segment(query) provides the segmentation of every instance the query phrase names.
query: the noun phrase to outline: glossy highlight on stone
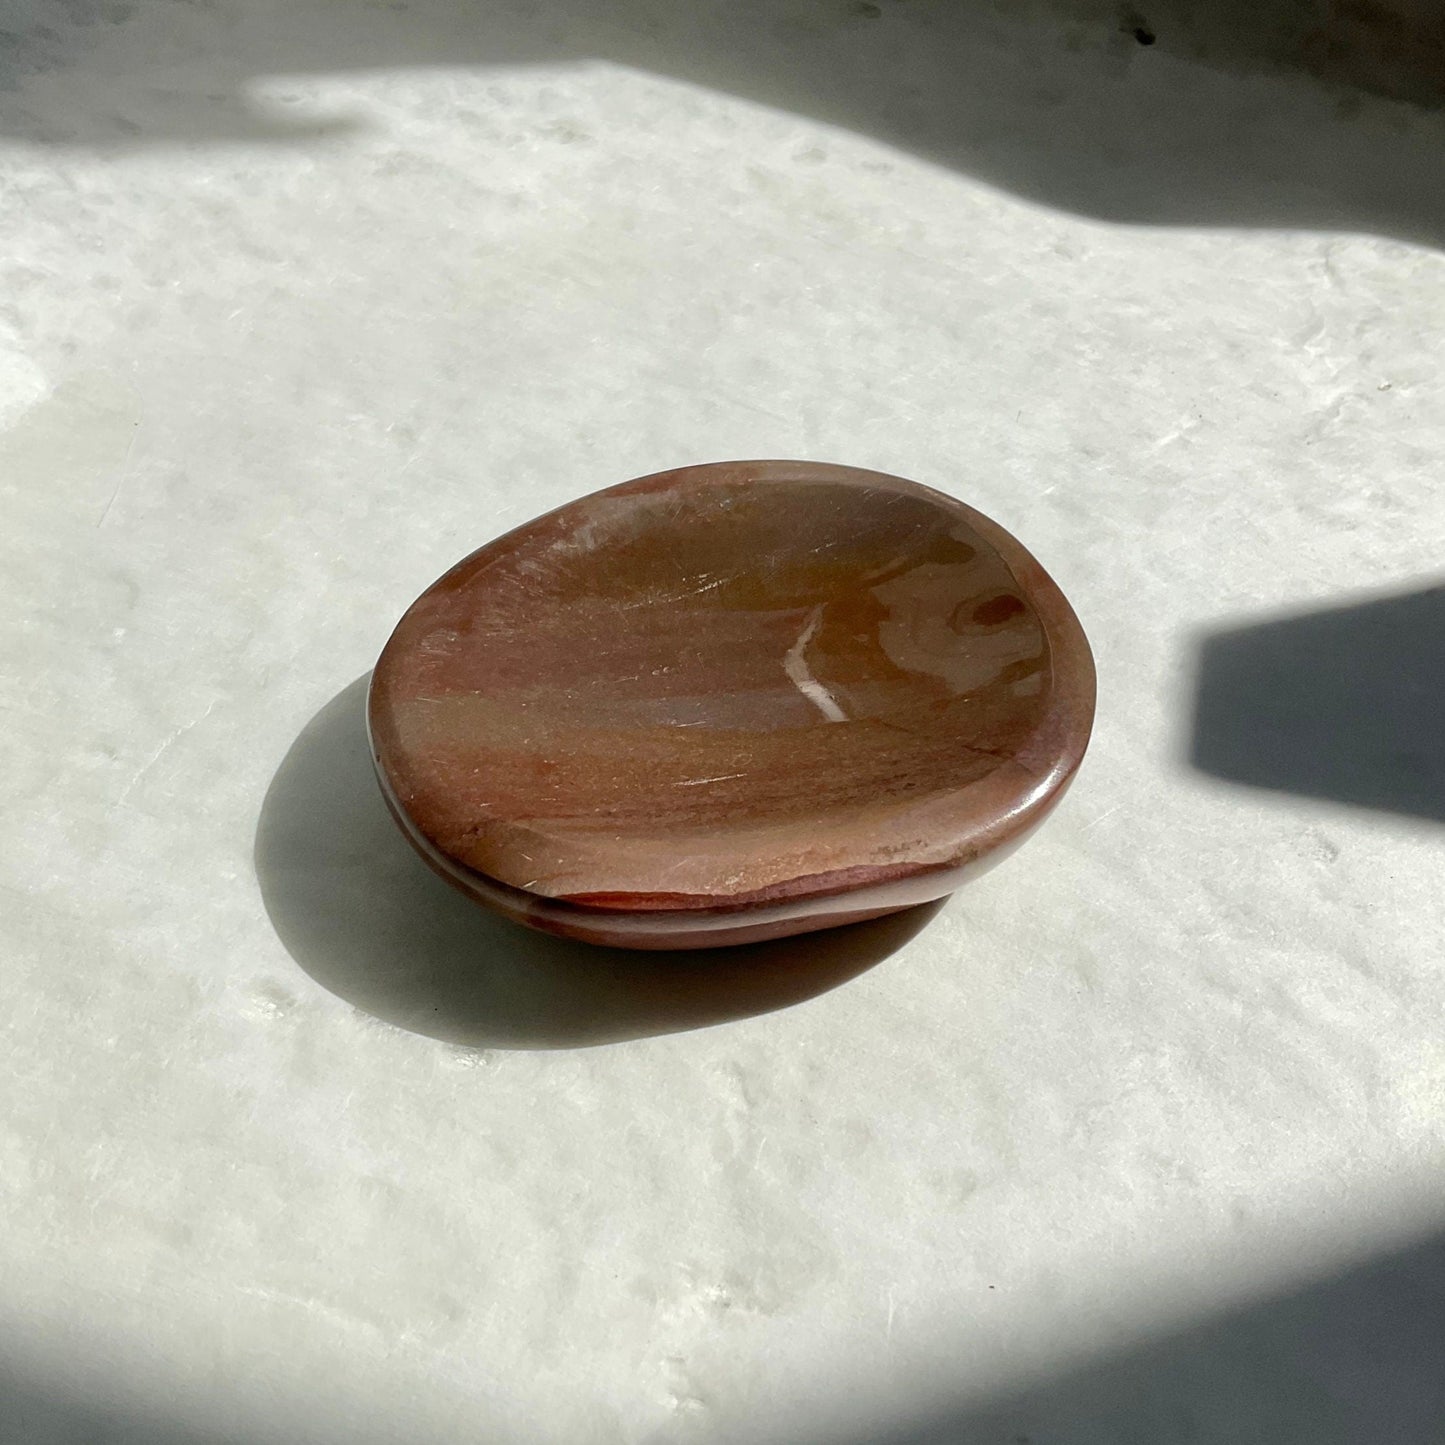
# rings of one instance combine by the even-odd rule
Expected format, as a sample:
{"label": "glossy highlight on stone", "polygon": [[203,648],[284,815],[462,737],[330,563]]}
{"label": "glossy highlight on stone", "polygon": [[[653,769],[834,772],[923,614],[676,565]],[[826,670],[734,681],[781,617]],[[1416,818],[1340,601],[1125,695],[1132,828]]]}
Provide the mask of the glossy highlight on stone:
{"label": "glossy highlight on stone", "polygon": [[1096,681],[1088,644],[1067,600],[1030,554],[1000,526],[943,493],[881,473],[807,462],[757,461],[692,466],[632,481],[562,507],[479,549],[438,580],[408,610],[385,647],[370,684],[369,725],[381,788],[409,840],[438,872],[470,895],[535,928],[587,941],[636,947],[707,947],[787,935],[872,917],[941,897],[1015,846],[1050,812],[1080,764],[1092,722]]}

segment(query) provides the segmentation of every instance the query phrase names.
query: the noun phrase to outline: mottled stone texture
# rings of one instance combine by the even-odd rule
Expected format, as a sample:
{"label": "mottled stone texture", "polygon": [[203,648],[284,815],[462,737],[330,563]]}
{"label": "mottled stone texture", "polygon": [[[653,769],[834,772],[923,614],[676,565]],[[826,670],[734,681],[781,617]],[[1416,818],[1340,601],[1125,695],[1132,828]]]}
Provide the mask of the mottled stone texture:
{"label": "mottled stone texture", "polygon": [[1095,683],[1089,649],[1069,605],[1035,560],[1002,529],[952,498],[895,477],[803,462],[752,462],[693,467],[642,479],[575,502],[482,548],[443,576],[407,612],[377,664],[369,702],[372,738],[383,787],[407,834],[434,866],[465,889],[532,924],[594,941],[696,947],[807,930],[939,897],[1030,830],[1051,808],[1079,764],[1091,725]]}

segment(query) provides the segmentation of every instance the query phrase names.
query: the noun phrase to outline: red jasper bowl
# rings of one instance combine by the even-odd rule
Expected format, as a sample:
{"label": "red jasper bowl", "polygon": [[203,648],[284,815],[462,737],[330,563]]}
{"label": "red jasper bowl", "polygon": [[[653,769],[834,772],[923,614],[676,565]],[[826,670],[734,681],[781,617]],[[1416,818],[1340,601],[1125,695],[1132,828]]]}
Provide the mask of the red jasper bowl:
{"label": "red jasper bowl", "polygon": [[1094,714],[1095,676],[1089,645],[1065,596],[1022,545],[990,519],[946,495],[891,475],[802,461],[752,461],[693,466],[642,478],[573,502],[482,547],[439,579],[407,611],[381,654],[370,685],[369,728],[382,791],[405,834],[434,870],[475,899],[537,929],[591,942],[645,948],[709,947],[773,938],[878,916],[941,897],[1018,845],[1057,803],[1083,758]]}

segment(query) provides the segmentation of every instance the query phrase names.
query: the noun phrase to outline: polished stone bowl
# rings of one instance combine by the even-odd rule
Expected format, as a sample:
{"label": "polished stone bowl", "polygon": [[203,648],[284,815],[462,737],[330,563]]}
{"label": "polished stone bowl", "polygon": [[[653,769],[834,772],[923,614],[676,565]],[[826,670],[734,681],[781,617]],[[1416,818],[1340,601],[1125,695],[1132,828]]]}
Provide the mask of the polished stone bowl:
{"label": "polished stone bowl", "polygon": [[452,568],[410,607],[384,649],[370,684],[369,723],[378,776],[397,822],[428,863],[465,893],[532,927],[596,943],[663,948],[719,946],[831,927],[940,898],[1012,849],[1045,818],[1074,775],[1089,739],[1096,687],[1090,648],[1068,601],[1031,555],[997,524],[943,493],[885,474],[807,462],[757,461],[693,466],[640,479],[573,502],[488,544]]}

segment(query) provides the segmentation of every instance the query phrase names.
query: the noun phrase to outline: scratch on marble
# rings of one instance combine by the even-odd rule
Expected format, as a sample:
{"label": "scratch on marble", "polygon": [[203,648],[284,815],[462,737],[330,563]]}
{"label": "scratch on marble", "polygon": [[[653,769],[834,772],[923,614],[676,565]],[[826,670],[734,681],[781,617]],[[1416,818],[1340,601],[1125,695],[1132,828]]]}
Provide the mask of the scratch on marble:
{"label": "scratch on marble", "polygon": [[117,500],[128,475],[130,459],[134,448],[136,435],[139,428],[139,421],[134,425],[119,467],[119,475],[112,494],[96,524],[97,529],[101,528]]}
{"label": "scratch on marble", "polygon": [[375,1333],[380,1333],[380,1328],[375,1322],[344,1308],[325,1303],[313,1297],[261,1286],[242,1286],[238,1292],[270,1303],[295,1306],[305,1311],[333,1321],[351,1329],[360,1329]]}
{"label": "scratch on marble", "polygon": [[833,722],[848,721],[847,717],[831,693],[815,679],[807,665],[805,654],[808,645],[818,628],[823,610],[821,605],[812,609],[802,631],[784,659],[784,668],[789,678],[803,695],[816,706],[826,719]]}
{"label": "scratch on marble", "polygon": [[1150,449],[1150,453],[1156,453],[1187,437],[1199,428],[1201,421],[1198,416],[1187,413],[1179,419],[1175,428],[1157,439]]}
{"label": "scratch on marble", "polygon": [[711,777],[677,781],[672,785],[678,787],[691,787],[719,781],[728,780],[744,777],[746,773],[738,772],[736,773]]}
{"label": "scratch on marble", "polygon": [[176,742],[200,724],[213,712],[219,700],[212,701],[198,717],[176,729],[154,752],[151,756],[137,771],[122,791],[117,800],[116,806],[124,806],[135,789],[166,753]]}

